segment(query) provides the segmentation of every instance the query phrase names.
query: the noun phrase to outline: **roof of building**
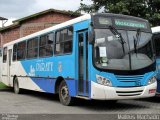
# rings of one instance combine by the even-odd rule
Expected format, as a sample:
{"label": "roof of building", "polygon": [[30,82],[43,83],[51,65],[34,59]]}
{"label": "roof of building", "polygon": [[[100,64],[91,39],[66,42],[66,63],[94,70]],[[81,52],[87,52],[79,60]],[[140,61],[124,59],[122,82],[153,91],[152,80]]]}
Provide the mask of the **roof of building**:
{"label": "roof of building", "polygon": [[12,25],[1,28],[0,27],[0,32],[10,29],[14,28],[19,26],[21,22],[23,22],[27,20],[41,15],[52,12],[64,14],[75,17],[77,17],[81,15],[80,13],[71,11],[59,10],[54,9],[50,9],[37,13],[31,15],[18,19],[12,22],[14,23]]}
{"label": "roof of building", "polygon": [[53,9],[50,9],[37,13],[31,15],[18,19],[14,21],[13,22],[13,23],[17,22],[21,22],[29,19],[32,18],[45,14],[51,12],[59,13],[68,15],[77,17],[81,15],[80,14],[76,12],[71,11],[59,10]]}

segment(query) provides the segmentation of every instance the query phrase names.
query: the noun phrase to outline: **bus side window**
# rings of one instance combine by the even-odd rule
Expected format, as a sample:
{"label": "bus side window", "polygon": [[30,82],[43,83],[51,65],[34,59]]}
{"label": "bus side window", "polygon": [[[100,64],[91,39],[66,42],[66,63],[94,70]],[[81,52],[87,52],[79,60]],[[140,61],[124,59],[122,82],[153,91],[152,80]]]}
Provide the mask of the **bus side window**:
{"label": "bus side window", "polygon": [[33,58],[37,58],[38,56],[38,38],[34,38],[27,41],[27,58],[30,58],[28,59]]}
{"label": "bus side window", "polygon": [[55,49],[55,54],[62,54],[63,52],[63,44],[62,40],[63,42],[63,37],[64,31],[58,31],[56,32],[56,36]]}
{"label": "bus side window", "polygon": [[21,60],[25,59],[26,55],[26,41],[25,41],[18,43],[17,50],[17,60]]}
{"label": "bus side window", "polygon": [[14,62],[15,61],[17,60],[17,44],[14,44],[13,49],[13,58],[12,56]]}
{"label": "bus side window", "polygon": [[47,43],[45,49],[46,47],[46,56],[52,56],[53,54],[53,45],[54,37],[54,33],[51,33],[47,35]]}
{"label": "bus side window", "polygon": [[54,53],[57,55],[58,54],[62,54],[71,53],[72,52],[72,48],[73,34],[73,28],[71,25],[71,27],[60,30],[56,32],[56,36],[55,49]]}
{"label": "bus side window", "polygon": [[7,48],[6,46],[3,50],[3,63],[6,63],[7,59]]}
{"label": "bus side window", "polygon": [[64,53],[71,53],[72,52],[72,48],[73,34],[73,27],[69,27],[71,28],[68,28],[67,32],[67,36],[64,40]]}
{"label": "bus side window", "polygon": [[40,37],[39,52],[39,56],[41,57],[52,56],[53,54],[53,45],[54,37],[54,33],[50,33],[45,35],[44,35]]}

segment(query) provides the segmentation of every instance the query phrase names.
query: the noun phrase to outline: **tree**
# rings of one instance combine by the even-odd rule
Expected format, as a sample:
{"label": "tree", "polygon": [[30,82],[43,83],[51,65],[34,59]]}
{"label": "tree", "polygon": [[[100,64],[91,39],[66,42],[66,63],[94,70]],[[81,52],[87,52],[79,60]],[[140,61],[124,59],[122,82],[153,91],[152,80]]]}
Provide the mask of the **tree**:
{"label": "tree", "polygon": [[108,12],[112,13],[121,14],[129,15],[143,18],[149,20],[152,26],[156,26],[160,25],[160,0],[89,0],[93,3],[90,5],[86,5],[83,0],[81,0],[81,4],[79,10],[84,11],[88,13],[94,12],[98,12],[101,8],[102,12]]}

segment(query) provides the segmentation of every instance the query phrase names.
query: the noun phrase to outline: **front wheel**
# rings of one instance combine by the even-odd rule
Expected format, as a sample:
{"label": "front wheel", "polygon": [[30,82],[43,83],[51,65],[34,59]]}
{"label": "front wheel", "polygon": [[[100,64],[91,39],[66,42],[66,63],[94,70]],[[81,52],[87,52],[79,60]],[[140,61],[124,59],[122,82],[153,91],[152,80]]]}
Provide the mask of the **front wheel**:
{"label": "front wheel", "polygon": [[60,83],[59,90],[59,96],[60,102],[64,105],[68,106],[73,104],[73,99],[69,94],[68,86],[67,85],[65,81],[63,81]]}
{"label": "front wheel", "polygon": [[20,90],[18,80],[17,76],[14,80],[13,86],[14,88],[14,93],[16,94],[20,94],[21,88]]}

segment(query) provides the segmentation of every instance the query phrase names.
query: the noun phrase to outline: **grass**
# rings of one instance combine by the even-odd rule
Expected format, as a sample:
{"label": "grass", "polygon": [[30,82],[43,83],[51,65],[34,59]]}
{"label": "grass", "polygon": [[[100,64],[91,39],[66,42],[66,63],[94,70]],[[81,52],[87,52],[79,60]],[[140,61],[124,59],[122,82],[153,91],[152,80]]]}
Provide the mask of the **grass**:
{"label": "grass", "polygon": [[7,87],[7,86],[0,82],[0,89],[8,88]]}

